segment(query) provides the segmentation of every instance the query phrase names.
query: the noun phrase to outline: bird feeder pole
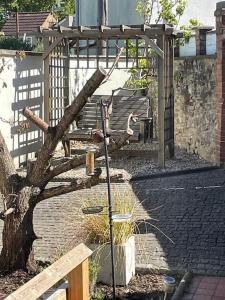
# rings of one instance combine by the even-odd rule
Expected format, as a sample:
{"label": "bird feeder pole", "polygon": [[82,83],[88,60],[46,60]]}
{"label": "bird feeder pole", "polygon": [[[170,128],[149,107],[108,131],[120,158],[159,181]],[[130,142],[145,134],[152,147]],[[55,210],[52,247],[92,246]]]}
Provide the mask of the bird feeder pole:
{"label": "bird feeder pole", "polygon": [[103,100],[101,100],[101,111],[102,127],[104,138],[104,147],[105,153],[106,171],[107,178],[108,198],[108,210],[109,222],[110,238],[111,254],[112,274],[112,278],[113,296],[113,300],[115,300],[116,296],[116,292],[115,275],[114,253],[113,236],[113,227],[112,208],[112,199],[111,186],[109,168],[109,161],[107,143],[107,139],[105,121],[105,106]]}

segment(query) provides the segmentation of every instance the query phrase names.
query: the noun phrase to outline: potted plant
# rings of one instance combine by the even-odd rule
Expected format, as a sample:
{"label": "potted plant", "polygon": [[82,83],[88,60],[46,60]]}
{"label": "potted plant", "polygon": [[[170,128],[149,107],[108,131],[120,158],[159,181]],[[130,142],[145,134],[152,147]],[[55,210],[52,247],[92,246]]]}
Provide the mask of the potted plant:
{"label": "potted plant", "polygon": [[[117,219],[113,222],[113,233],[114,255],[115,265],[116,285],[127,285],[132,277],[135,273],[135,240],[133,235],[134,231],[135,223],[133,215],[134,211],[134,202],[128,192],[117,192],[113,194],[113,214],[117,216],[129,215],[131,217],[125,220]],[[98,275],[97,281],[102,283],[111,284],[111,267],[110,242],[108,208],[107,198],[105,195],[91,200],[89,199],[85,200],[82,208],[86,209],[89,207],[103,207],[102,212],[84,215],[83,225],[87,233],[87,239],[88,245],[94,252],[93,256],[96,261],[98,261],[100,268]]]}

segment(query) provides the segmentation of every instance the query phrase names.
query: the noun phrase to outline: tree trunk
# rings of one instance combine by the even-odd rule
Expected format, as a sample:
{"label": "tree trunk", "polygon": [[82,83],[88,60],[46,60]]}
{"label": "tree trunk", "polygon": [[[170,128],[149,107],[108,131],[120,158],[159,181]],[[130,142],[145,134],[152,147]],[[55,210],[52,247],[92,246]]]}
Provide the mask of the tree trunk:
{"label": "tree trunk", "polygon": [[27,270],[34,269],[35,264],[32,253],[32,248],[33,242],[36,238],[33,228],[33,211],[35,206],[32,202],[32,188],[26,186],[20,190],[18,199],[16,199],[15,212],[12,213],[6,216],[4,224],[3,233],[3,246],[2,251],[0,257],[0,270],[3,272],[7,272],[19,269]]}

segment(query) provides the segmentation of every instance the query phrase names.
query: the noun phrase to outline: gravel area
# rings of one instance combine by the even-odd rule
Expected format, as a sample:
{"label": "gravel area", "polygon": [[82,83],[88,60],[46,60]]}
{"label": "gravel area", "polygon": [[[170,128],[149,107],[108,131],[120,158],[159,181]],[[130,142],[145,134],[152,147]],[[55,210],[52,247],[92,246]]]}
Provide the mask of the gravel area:
{"label": "gravel area", "polygon": [[[157,145],[156,143],[150,144],[133,143],[124,147],[123,150],[137,150],[146,151],[147,155],[149,152],[149,159],[146,155],[143,157],[133,156],[125,155],[127,156],[120,155],[117,157],[113,157],[110,161],[111,174],[122,173],[124,179],[128,180],[132,177],[137,176],[144,176],[154,174],[190,169],[195,169],[205,167],[209,167],[213,165],[201,158],[197,155],[188,153],[185,151],[178,148],[175,149],[175,157],[172,159],[167,159],[166,161],[165,168],[160,168],[156,160],[151,157],[151,150],[155,150]],[[76,176],[85,175],[85,167],[81,167],[75,170],[73,170],[64,174],[64,177],[73,177],[76,172]],[[73,142],[72,148],[78,150],[83,150],[88,147],[94,145],[88,142]],[[103,168],[103,173],[105,164],[104,158],[99,158],[101,159],[97,159],[96,165]],[[63,156],[63,149],[56,152],[55,158]]]}
{"label": "gravel area", "polygon": [[190,154],[183,150],[177,148],[175,151],[175,157],[172,159],[167,159],[165,164],[165,168],[160,168],[155,160],[150,158],[149,159],[145,158],[129,157],[113,159],[110,164],[112,168],[123,168],[129,173],[133,176],[142,176],[173,171],[183,170],[188,169],[195,169],[199,168],[212,166],[211,164],[203,159],[199,158],[199,155]]}

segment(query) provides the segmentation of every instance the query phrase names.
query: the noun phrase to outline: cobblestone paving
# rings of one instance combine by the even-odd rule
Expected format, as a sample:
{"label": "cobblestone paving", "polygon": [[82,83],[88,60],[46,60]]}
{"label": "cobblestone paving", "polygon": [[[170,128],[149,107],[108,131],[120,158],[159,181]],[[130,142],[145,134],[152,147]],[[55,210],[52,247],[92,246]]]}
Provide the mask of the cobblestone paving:
{"label": "cobblestone paving", "polygon": [[[197,273],[223,276],[225,273],[225,170],[213,170],[200,173],[135,181],[130,184],[113,184],[113,189],[122,191],[127,190],[138,202],[136,216],[139,221],[136,237],[136,258],[137,264],[149,264],[152,268],[182,270],[191,269]],[[82,200],[95,196],[99,193],[106,193],[106,185],[101,185],[90,189],[75,192],[62,196],[43,201],[36,207],[34,215],[34,226],[36,234],[41,238],[35,242],[35,258],[48,259],[59,255],[82,239],[79,239],[82,217],[80,210]],[[173,240],[174,244],[166,238],[164,234]],[[163,233],[153,227],[157,226]],[[2,227],[1,221],[0,226],[0,232]]]}
{"label": "cobblestone paving", "polygon": [[197,273],[216,275],[225,275],[225,184],[225,170],[215,170],[201,173],[153,179],[132,183],[133,190],[146,211],[162,205],[164,206],[159,209],[150,211],[150,217],[159,221],[150,220],[151,223],[158,226],[163,232],[173,240],[174,245],[157,230],[147,225],[147,234],[144,225],[139,231],[143,234],[136,235],[137,253],[137,263],[148,263],[159,268],[167,268],[179,270],[191,269]]}

